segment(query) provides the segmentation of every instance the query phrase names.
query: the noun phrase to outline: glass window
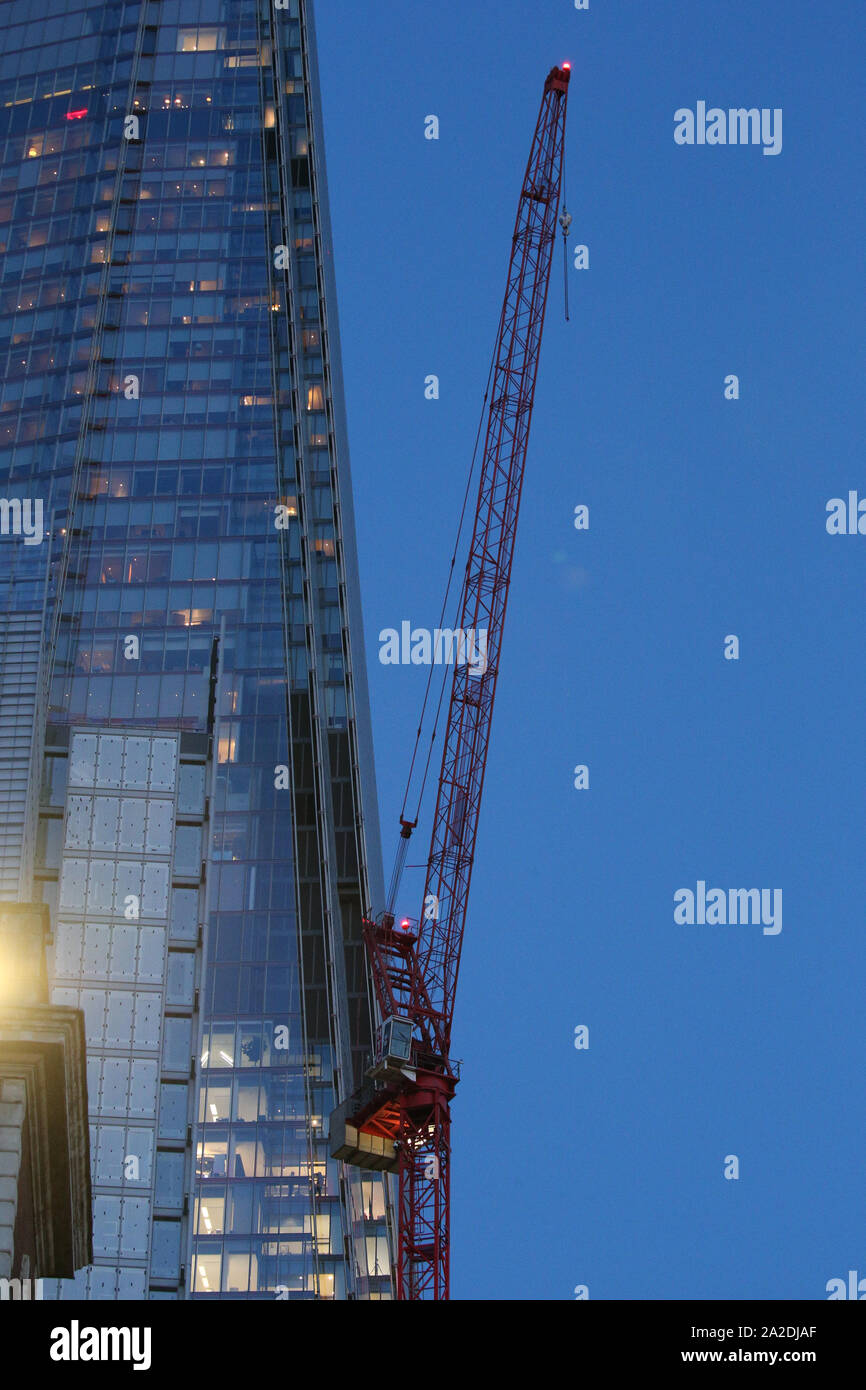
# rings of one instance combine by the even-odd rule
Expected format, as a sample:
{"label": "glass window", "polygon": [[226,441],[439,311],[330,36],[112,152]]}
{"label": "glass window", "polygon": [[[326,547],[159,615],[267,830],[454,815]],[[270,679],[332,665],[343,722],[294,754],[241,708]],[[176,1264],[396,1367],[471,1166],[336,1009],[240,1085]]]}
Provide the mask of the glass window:
{"label": "glass window", "polygon": [[115,866],[113,860],[101,859],[94,859],[89,862],[87,893],[88,910],[103,913],[111,913],[114,907]]}
{"label": "glass window", "polygon": [[129,1096],[128,1107],[130,1115],[153,1116],[156,1102],[157,1063],[135,1058],[130,1064]]}
{"label": "glass window", "polygon": [[142,911],[142,866],[140,862],[126,861],[117,861],[116,868],[113,910],[123,914],[129,920],[138,920]]}
{"label": "glass window", "polygon": [[231,1100],[231,1081],[223,1081],[208,1080],[207,1084],[202,1086],[199,1105],[199,1123],[212,1124],[226,1121],[230,1118]]}
{"label": "glass window", "polygon": [[266,1159],[263,1144],[253,1139],[243,1139],[233,1134],[229,1158],[229,1173],[232,1178],[238,1178],[258,1176],[270,1176],[280,1170],[278,1165],[275,1169]]}
{"label": "glass window", "polygon": [[[133,1047],[156,1051],[159,1045],[159,1038],[161,1014],[161,1001],[156,993],[139,992],[136,996]],[[123,997],[127,997],[129,992],[124,992]]]}
{"label": "glass window", "polygon": [[197,1233],[204,1236],[223,1233],[224,1228],[224,1222],[226,1198],[213,1192],[204,1198],[196,1200],[196,1222],[195,1229]]}
{"label": "glass window", "polygon": [[66,826],[66,847],[74,849],[87,849],[90,844],[90,830],[93,800],[90,796],[70,795],[68,799]]}
{"label": "glass window", "polygon": [[202,841],[201,828],[197,826],[178,826],[176,830],[174,865],[175,872],[182,875],[197,876],[201,873],[202,851]]}
{"label": "glass window", "polygon": [[260,1105],[260,1088],[257,1082],[235,1081],[235,1113],[233,1118],[241,1122],[254,1123],[260,1118],[267,1118],[263,1097]]}
{"label": "glass window", "polygon": [[270,1037],[269,1026],[255,1022],[241,1025],[241,1052],[240,1063],[241,1067],[251,1067],[268,1066],[270,1062]]}
{"label": "glass window", "polygon": [[225,44],[225,31],[217,28],[196,28],[192,29],[178,29],[176,52],[212,52],[223,48]]}
{"label": "glass window", "polygon": [[121,802],[120,819],[120,843],[126,852],[134,852],[141,853],[144,848],[144,841],[146,806],[146,801],[142,798],[123,798]]}
{"label": "glass window", "polygon": [[125,1162],[125,1128],[121,1125],[94,1125],[91,1132],[91,1151],[95,1156],[95,1178],[96,1182],[113,1184],[121,1180],[127,1181],[127,1175],[135,1181],[140,1172],[137,1157],[130,1163]]}
{"label": "glass window", "polygon": [[49,804],[53,806],[62,805],[65,797],[69,760],[64,757],[52,757],[46,759],[46,774],[50,779]]}
{"label": "glass window", "polygon": [[95,735],[75,734],[72,739],[69,775],[70,785],[94,786],[95,781],[95,774],[97,739]]}
{"label": "glass window", "polygon": [[146,849],[148,853],[166,854],[170,853],[173,816],[173,803],[166,799],[153,799],[147,801],[147,828]]}
{"label": "glass window", "polygon": [[151,1276],[155,1278],[174,1279],[179,1278],[181,1231],[181,1223],[177,1221],[155,1220],[152,1229],[151,1258]]}
{"label": "glass window", "polygon": [[125,740],[124,781],[124,785],[131,790],[146,790],[147,780],[149,760],[149,740],[144,738],[130,737]]}
{"label": "glass window", "polygon": [[195,940],[197,936],[198,924],[199,892],[195,888],[173,888],[171,898],[171,934],[176,937],[188,940]]}
{"label": "glass window", "polygon": [[139,1259],[146,1255],[150,1212],[150,1202],[143,1198],[123,1198],[122,1202],[120,1255]]}
{"label": "glass window", "polygon": [[166,1018],[164,1028],[163,1055],[163,1066],[170,1071],[187,1071],[190,1063],[191,1045],[191,1020],[182,1018]]}
{"label": "glass window", "polygon": [[363,1208],[364,1216],[370,1220],[385,1220],[385,1214],[384,1188],[382,1182],[366,1179],[361,1182]]}
{"label": "glass window", "polygon": [[214,1069],[234,1066],[234,1044],[235,1032],[232,1024],[216,1023],[211,1026],[210,1035],[206,1036],[201,1059],[202,1065]]}
{"label": "glass window", "polygon": [[390,1272],[390,1255],[387,1237],[384,1233],[366,1237],[366,1247],[368,1270],[372,1276],[387,1276]]}
{"label": "glass window", "polygon": [[111,929],[111,949],[109,974],[111,979],[134,979],[136,971],[136,950],[138,942],[138,929],[134,926],[115,925]]}
{"label": "glass window", "polygon": [[123,749],[123,740],[120,736],[100,735],[99,742],[96,775],[96,785],[109,788],[119,788],[121,784],[121,772]]}
{"label": "glass window", "polygon": [[180,1153],[159,1151],[157,1155],[155,1195],[155,1205],[159,1207],[182,1207],[184,1192],[184,1155]]}
{"label": "glass window", "polygon": [[151,753],[151,769],[150,790],[155,791],[173,791],[175,783],[175,769],[177,750],[177,742],[173,739],[153,739]]}
{"label": "glass window", "polygon": [[[220,1289],[222,1257],[220,1253],[206,1253],[202,1251],[197,1253],[195,1259],[195,1272],[193,1285],[195,1292],[206,1293],[218,1293]],[[206,1223],[202,1227],[206,1231]]]}
{"label": "glass window", "polygon": [[84,976],[98,978],[101,973],[109,946],[111,928],[106,925],[88,923],[84,930],[84,944],[82,968]]}
{"label": "glass window", "polygon": [[[137,1183],[149,1184],[151,1175],[154,1135],[153,1129],[132,1127],[128,1129],[123,1162],[124,1184]],[[110,1181],[118,1181],[115,1176]]]}
{"label": "glass window", "polygon": [[163,978],[165,947],[165,937],[164,928],[140,928],[138,978],[143,982],[161,983]]}
{"label": "glass window", "polygon": [[194,957],[192,952],[180,952],[170,951],[166,987],[166,1002],[173,1006],[192,1005],[194,992]]}
{"label": "glass window", "polygon": [[115,1197],[100,1197],[93,1200],[93,1246],[95,1255],[116,1255],[119,1246],[121,1198]]}
{"label": "glass window", "polygon": [[254,1210],[254,1204],[257,1208],[256,1195],[251,1185],[246,1183],[234,1183],[229,1186],[227,1207],[230,1211],[229,1229],[232,1233],[247,1234],[258,1229],[258,1210]]}
{"label": "glass window", "polygon": [[223,1139],[201,1141],[198,1147],[197,1174],[204,1180],[211,1180],[224,1182],[227,1174],[228,1156],[228,1141]]}
{"label": "glass window", "polygon": [[187,1124],[188,1088],[184,1085],[168,1083],[160,1086],[159,1131],[159,1139],[185,1139]]}
{"label": "glass window", "polygon": [[143,865],[143,874],[141,896],[141,911],[143,916],[167,918],[168,902],[169,868],[167,864],[153,863]]}
{"label": "glass window", "polygon": [[241,1292],[257,1289],[257,1257],[255,1253],[247,1251],[227,1253],[224,1269],[223,1291]]}
{"label": "glass window", "polygon": [[98,796],[94,800],[94,807],[92,837],[92,848],[99,850],[114,850],[117,846],[118,827],[120,808],[118,797]]}
{"label": "glass window", "polygon": [[180,812],[188,814],[203,814],[205,790],[205,769],[203,765],[191,764],[182,764],[179,771],[178,808]]}

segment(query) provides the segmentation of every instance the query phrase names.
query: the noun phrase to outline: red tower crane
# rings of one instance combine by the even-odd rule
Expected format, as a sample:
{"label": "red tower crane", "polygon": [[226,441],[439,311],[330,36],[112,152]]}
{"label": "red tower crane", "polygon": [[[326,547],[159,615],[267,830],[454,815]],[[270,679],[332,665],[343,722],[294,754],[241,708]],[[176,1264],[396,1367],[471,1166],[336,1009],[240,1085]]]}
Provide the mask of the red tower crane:
{"label": "red tower crane", "polygon": [[330,1125],[333,1155],[363,1167],[396,1172],[399,1176],[397,1292],[404,1301],[449,1298],[450,1104],[459,1076],[450,1055],[452,1019],[499,666],[516,531],[559,206],[570,65],[564,64],[548,74],[518,206],[504,300],[493,361],[474,525],[460,603],[460,631],[487,632],[486,663],[455,662],[420,920],[395,924],[394,896],[414,823],[401,817],[401,843],[387,911],[363,923],[379,1017],[376,1060],[361,1091],[335,1111]]}

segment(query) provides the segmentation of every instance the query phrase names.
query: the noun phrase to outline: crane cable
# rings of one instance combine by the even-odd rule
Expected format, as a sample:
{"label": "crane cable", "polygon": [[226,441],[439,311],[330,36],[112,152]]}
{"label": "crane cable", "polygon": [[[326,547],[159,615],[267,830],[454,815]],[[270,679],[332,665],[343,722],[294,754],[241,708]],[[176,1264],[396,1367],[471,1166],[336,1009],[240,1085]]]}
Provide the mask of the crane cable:
{"label": "crane cable", "polygon": [[569,230],[573,219],[567,210],[565,198],[563,198],[563,210],[558,222],[562,229],[563,247],[564,288],[565,308],[565,320],[569,321],[568,274],[568,250],[567,245]]}
{"label": "crane cable", "polygon": [[[410,836],[417,825],[435,743],[447,679],[447,666],[443,671],[436,711],[415,811],[414,818],[408,819],[405,814],[423,731],[424,721],[433,678],[434,663],[431,659],[430,667],[400,813],[400,836],[388,891],[387,912],[392,915],[406,859]],[[479,444],[486,414],[491,382],[493,377],[497,347],[500,341],[505,305],[499,324],[488,376],[460,517],[456,539],[450,562],[448,578],[439,619],[440,628],[446,612],[476,464]],[[568,256],[567,241],[572,220],[563,197],[563,209],[558,221],[562,229],[565,309],[565,319],[569,322],[568,281]]]}
{"label": "crane cable", "polygon": [[[405,815],[424,726],[424,722],[433,679],[434,664],[431,660],[425,691],[400,813],[400,836],[387,898],[387,912],[392,915],[412,831],[417,825],[427,780],[441,712],[447,676],[447,666],[443,667],[442,680],[420,788],[415,805],[415,817],[409,820]],[[451,557],[446,588],[440,612],[439,624],[440,629],[446,613],[477,460],[478,451],[487,411],[490,388],[495,366],[496,345],[501,337],[498,329],[490,365],[473,452],[462,505],[456,538]]]}

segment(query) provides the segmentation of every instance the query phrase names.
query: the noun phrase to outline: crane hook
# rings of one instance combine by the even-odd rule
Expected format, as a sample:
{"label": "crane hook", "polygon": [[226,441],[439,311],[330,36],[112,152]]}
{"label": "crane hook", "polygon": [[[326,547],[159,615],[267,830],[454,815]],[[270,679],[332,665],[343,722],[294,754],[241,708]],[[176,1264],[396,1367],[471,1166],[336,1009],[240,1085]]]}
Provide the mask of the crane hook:
{"label": "crane hook", "polygon": [[563,245],[564,287],[565,309],[565,320],[569,321],[567,264],[568,256],[567,243],[569,230],[573,220],[567,209],[563,201],[563,210],[558,222],[562,229]]}

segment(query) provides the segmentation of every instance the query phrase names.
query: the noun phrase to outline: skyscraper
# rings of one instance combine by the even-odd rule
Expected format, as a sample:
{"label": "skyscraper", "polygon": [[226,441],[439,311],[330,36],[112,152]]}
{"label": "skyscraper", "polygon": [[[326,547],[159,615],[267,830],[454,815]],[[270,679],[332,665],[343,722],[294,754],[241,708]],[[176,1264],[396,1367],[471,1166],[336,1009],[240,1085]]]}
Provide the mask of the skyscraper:
{"label": "skyscraper", "polygon": [[383,898],[311,6],[308,0],[145,0],[141,3],[7,0],[0,7],[0,348],[4,370],[0,415],[0,897],[49,904],[54,935],[52,1001],[85,1010],[94,1214],[94,1265],[55,1289],[58,1298],[390,1298],[390,1246],[385,1178],[341,1169],[327,1154],[330,1109],[359,1082],[371,1044],[371,1008],[360,924],[363,907]]}

